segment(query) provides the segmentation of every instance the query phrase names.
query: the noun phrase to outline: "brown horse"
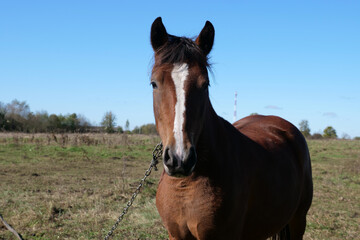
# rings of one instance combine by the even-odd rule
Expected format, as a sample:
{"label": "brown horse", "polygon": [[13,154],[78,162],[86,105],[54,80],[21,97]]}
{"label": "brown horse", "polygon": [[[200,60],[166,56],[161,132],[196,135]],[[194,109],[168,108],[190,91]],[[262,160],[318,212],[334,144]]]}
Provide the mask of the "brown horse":
{"label": "brown horse", "polygon": [[215,32],[211,23],[207,22],[195,41],[187,38],[174,36],[167,33],[160,17],[152,23],[151,34],[151,43],[155,53],[155,61],[152,72],[151,83],[153,90],[153,103],[156,125],[164,146],[163,162],[164,170],[158,188],[156,200],[157,208],[171,239],[235,239],[258,240],[272,237],[276,239],[302,239],[306,225],[306,215],[311,204],[313,191],[310,157],[305,139],[295,126],[279,117],[258,115],[250,116],[236,122],[232,125],[216,114],[209,100],[208,55],[212,48]]}

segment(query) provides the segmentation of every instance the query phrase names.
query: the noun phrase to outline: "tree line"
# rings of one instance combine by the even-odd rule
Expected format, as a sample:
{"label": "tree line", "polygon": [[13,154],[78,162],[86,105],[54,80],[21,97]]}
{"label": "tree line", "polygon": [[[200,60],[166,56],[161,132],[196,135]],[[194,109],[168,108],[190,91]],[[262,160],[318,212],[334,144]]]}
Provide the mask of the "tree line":
{"label": "tree line", "polygon": [[[332,126],[328,126],[324,129],[322,133],[317,133],[311,134],[311,130],[310,129],[308,120],[302,120],[299,124],[299,129],[304,136],[304,137],[314,139],[323,139],[321,138],[330,139],[334,139],[338,138],[337,132],[336,131]],[[347,134],[343,134],[342,139],[350,139],[350,136]],[[357,140],[359,138],[357,137],[353,138]]]}
{"label": "tree line", "polygon": [[105,131],[105,132],[110,133],[119,132],[117,133],[122,133],[143,134],[148,134],[146,135],[153,134],[157,134],[156,125],[154,124],[146,124],[139,127],[137,125],[131,132],[130,129],[130,124],[129,120],[126,120],[125,126],[125,130],[120,126],[116,127],[116,120],[117,118],[115,114],[110,111],[109,111],[104,114],[101,124],[101,125]]}
{"label": "tree line", "polygon": [[116,116],[111,112],[106,112],[101,123],[101,127],[91,125],[84,115],[73,113],[64,115],[62,114],[49,114],[45,111],[35,112],[35,113],[31,111],[29,105],[24,101],[20,101],[16,99],[7,104],[0,102],[0,131],[17,132],[36,133],[51,132],[55,133],[72,132],[89,132],[126,133],[157,134],[155,124],[146,124],[139,127],[135,127],[133,131],[130,131],[130,123],[128,119],[125,125],[125,130],[120,126],[116,126]]}
{"label": "tree line", "polygon": [[30,111],[29,105],[24,101],[19,101],[15,99],[11,102],[7,104],[0,102],[0,131],[33,132],[31,133],[44,132],[84,132],[90,125],[87,119],[83,116],[75,113],[64,115],[49,114],[45,111],[37,112],[35,113]]}
{"label": "tree line", "polygon": [[[0,131],[11,131],[32,133],[51,132],[96,132],[119,133],[146,134],[157,134],[157,132],[155,124],[147,124],[140,126],[135,126],[131,132],[130,129],[130,122],[127,120],[124,128],[116,125],[116,116],[113,112],[109,111],[105,113],[100,124],[102,126],[92,126],[84,116],[75,113],[63,115],[61,114],[49,114],[45,111],[37,112],[35,113],[31,111],[29,105],[24,101],[19,101],[16,99],[7,104],[0,102]],[[318,139],[325,138],[338,138],[336,130],[331,126],[327,126],[323,131],[323,133],[317,133],[311,134],[308,120],[302,120],[299,124],[299,129],[306,138]],[[350,139],[349,135],[345,134],[341,137],[344,139]],[[250,115],[255,115],[258,113],[254,113]],[[359,139],[359,137],[355,137],[354,139]]]}

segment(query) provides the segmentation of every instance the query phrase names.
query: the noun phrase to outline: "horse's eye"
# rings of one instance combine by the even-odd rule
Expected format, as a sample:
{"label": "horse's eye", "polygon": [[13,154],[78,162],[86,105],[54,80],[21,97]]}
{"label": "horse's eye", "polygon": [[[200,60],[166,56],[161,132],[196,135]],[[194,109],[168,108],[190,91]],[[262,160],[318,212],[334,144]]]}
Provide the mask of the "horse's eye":
{"label": "horse's eye", "polygon": [[150,83],[153,89],[156,89],[157,87],[157,86],[156,82],[152,81],[150,82],[152,83]]}

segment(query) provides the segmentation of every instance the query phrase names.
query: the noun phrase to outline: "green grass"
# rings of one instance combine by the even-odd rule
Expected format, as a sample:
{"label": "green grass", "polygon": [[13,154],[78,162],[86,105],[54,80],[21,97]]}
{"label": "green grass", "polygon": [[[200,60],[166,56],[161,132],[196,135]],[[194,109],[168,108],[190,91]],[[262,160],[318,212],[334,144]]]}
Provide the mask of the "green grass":
{"label": "green grass", "polygon": [[360,239],[360,141],[338,140],[310,140],[308,143],[312,159],[314,188],[314,197],[311,209],[308,215],[308,223],[306,235],[306,239]]}
{"label": "green grass", "polygon": [[[150,163],[152,150],[158,141],[159,137],[96,134],[88,135],[50,135],[0,134],[0,214],[26,239],[102,239],[118,217]],[[308,216],[308,225],[304,239],[359,239],[360,225],[360,141],[330,140],[308,140],[312,159],[314,186],[314,200]],[[152,173],[130,211],[115,233],[114,239],[167,239],[166,231],[163,227],[155,206],[155,196],[158,181],[162,170],[160,165],[160,171]],[[0,239],[13,239],[12,234],[0,223]]]}

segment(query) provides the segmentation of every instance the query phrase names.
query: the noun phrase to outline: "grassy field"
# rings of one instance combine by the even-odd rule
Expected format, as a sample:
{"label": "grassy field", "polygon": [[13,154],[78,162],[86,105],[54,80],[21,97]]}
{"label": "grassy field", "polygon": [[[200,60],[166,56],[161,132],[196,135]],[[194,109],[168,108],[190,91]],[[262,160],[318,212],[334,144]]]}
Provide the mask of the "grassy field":
{"label": "grassy field", "polygon": [[[157,136],[95,134],[89,135],[60,135],[40,134],[36,135],[14,134],[0,134],[0,214],[26,239],[102,239],[115,221],[149,165],[153,148],[159,140]],[[313,204],[308,216],[308,225],[305,239],[359,239],[360,227],[360,141],[330,140],[308,140],[313,163],[314,193]],[[114,239],[168,239],[156,210],[155,203],[156,186],[162,169],[160,165],[160,170],[151,174],[144,188],[120,227],[116,230]],[[12,234],[0,223],[0,239],[14,239]]]}

